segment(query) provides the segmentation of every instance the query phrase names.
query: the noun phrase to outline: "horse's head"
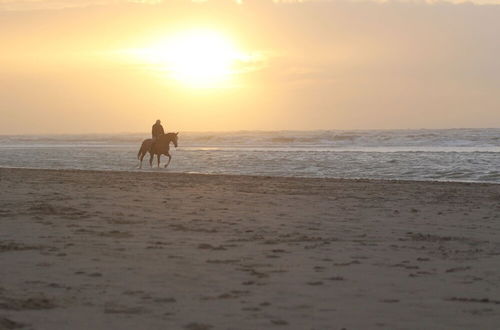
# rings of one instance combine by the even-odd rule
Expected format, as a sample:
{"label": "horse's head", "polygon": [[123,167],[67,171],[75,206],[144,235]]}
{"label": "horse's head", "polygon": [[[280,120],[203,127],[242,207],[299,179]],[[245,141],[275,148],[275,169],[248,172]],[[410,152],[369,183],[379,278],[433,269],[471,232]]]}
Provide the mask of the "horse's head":
{"label": "horse's head", "polygon": [[173,137],[172,141],[175,147],[177,148],[178,146],[178,136],[179,132],[175,133],[173,133]]}
{"label": "horse's head", "polygon": [[163,146],[168,148],[169,144],[172,143],[173,143],[176,148],[178,147],[178,134],[180,133],[176,132],[178,133],[168,133],[163,135],[159,138]]}

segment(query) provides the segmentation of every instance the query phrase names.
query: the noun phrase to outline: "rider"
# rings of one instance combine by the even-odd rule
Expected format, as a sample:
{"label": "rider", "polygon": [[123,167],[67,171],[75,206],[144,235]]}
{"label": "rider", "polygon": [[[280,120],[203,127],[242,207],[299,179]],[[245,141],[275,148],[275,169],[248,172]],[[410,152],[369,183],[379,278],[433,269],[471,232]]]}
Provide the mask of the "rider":
{"label": "rider", "polygon": [[158,137],[165,134],[163,127],[160,120],[157,120],[155,124],[152,127],[152,143],[151,148],[153,148],[155,143],[156,143]]}

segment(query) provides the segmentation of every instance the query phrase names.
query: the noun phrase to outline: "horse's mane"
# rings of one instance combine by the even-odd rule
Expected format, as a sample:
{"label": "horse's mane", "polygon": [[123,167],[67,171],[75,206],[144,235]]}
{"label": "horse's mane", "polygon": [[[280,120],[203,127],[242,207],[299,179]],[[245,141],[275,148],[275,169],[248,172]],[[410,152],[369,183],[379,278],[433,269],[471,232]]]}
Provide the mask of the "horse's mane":
{"label": "horse's mane", "polygon": [[176,135],[177,134],[173,132],[170,132],[166,133],[158,137],[158,139],[164,139],[168,137],[172,137]]}

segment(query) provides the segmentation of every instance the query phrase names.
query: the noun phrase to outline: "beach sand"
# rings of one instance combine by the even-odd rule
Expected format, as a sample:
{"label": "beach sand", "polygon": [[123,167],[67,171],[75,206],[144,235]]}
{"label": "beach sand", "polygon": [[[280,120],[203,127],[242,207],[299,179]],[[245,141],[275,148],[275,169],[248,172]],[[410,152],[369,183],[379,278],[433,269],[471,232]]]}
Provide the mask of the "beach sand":
{"label": "beach sand", "polygon": [[1,168],[0,176],[0,329],[253,329],[499,329],[500,322],[500,185],[457,183],[317,179],[181,174],[162,172],[108,172],[11,169]]}

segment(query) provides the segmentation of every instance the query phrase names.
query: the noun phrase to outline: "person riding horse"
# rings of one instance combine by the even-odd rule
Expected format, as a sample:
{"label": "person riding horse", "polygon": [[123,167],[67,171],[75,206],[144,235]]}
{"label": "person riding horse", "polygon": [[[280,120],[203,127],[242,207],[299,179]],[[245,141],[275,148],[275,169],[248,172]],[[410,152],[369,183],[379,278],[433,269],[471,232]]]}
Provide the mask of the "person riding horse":
{"label": "person riding horse", "polygon": [[157,155],[158,167],[160,166],[160,159],[161,155],[166,155],[169,159],[165,167],[166,168],[170,163],[172,157],[169,153],[170,147],[170,143],[173,143],[177,149],[178,143],[178,133],[165,133],[160,120],[157,120],[155,124],[152,127],[152,139],[145,139],[142,143],[138,153],[137,157],[140,161],[139,168],[142,168],[142,162],[144,157],[148,152],[150,155],[150,159],[149,161],[151,168],[154,155]]}
{"label": "person riding horse", "polygon": [[178,132],[172,133],[161,134],[157,136],[156,141],[153,147],[153,139],[150,138],[143,141],[139,150],[137,157],[140,161],[139,168],[142,168],[142,162],[144,157],[148,152],[150,155],[150,159],[149,161],[151,168],[154,155],[157,155],[158,167],[160,166],[160,159],[161,155],[166,155],[169,159],[165,167],[166,168],[169,164],[172,158],[169,152],[170,150],[170,143],[172,143],[177,149],[178,145]]}

